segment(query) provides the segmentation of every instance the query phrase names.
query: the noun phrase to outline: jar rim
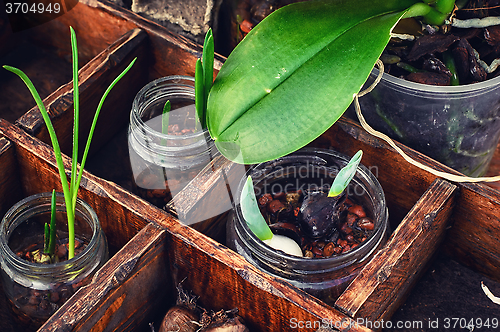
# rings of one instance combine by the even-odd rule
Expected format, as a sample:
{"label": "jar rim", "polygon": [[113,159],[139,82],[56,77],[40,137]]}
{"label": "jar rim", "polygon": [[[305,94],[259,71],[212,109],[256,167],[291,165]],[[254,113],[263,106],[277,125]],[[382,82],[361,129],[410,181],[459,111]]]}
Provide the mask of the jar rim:
{"label": "jar rim", "polygon": [[184,96],[191,99],[195,100],[195,89],[194,85],[195,81],[194,77],[182,75],[172,75],[159,78],[152,81],[145,85],[136,95],[133,101],[130,122],[136,122],[147,134],[152,135],[161,139],[165,139],[171,141],[179,141],[189,139],[195,139],[201,136],[208,134],[208,130],[206,128],[196,131],[193,133],[188,133],[181,135],[164,134],[161,132],[155,130],[147,125],[142,119],[139,106],[138,105],[140,96],[145,96],[147,92],[155,88],[155,87],[159,88],[163,86],[167,87],[172,86],[176,86],[181,88]]}
{"label": "jar rim", "polygon": [[[241,240],[247,243],[247,239],[267,257],[277,260],[281,260],[285,258],[287,262],[294,264],[308,264],[312,265],[319,264],[324,264],[330,266],[337,265],[357,259],[360,253],[367,251],[369,255],[376,245],[375,244],[382,238],[386,231],[388,223],[388,214],[385,197],[384,193],[380,184],[371,171],[365,166],[360,164],[354,179],[355,182],[357,178],[373,183],[377,192],[377,197],[373,197],[381,202],[381,206],[376,223],[376,228],[369,238],[355,248],[345,253],[325,258],[312,259],[303,257],[294,256],[281,252],[277,251],[266,244],[257,237],[250,229],[244,220],[239,202],[235,206],[236,222],[239,227],[235,227],[236,232],[243,231],[245,236],[240,236]],[[258,167],[265,167],[266,164],[271,164],[276,161],[280,162],[289,158],[320,153],[325,154],[331,157],[340,159],[346,164],[350,161],[348,157],[336,151],[316,148],[303,148],[295,152],[277,160],[254,165],[245,173],[238,186],[237,193],[238,200],[248,175]]]}
{"label": "jar rim", "polygon": [[[83,219],[88,223],[92,230],[92,236],[87,246],[79,253],[69,260],[50,264],[35,263],[27,261],[17,256],[11,249],[8,244],[8,240],[7,236],[9,232],[15,229],[18,225],[27,220],[27,218],[22,220],[11,229],[7,224],[10,218],[22,217],[23,215],[28,213],[28,211],[18,211],[18,209],[30,202],[41,201],[48,201],[48,210],[50,213],[50,202],[52,195],[51,191],[28,196],[19,201],[8,210],[2,219],[0,226],[0,249],[6,256],[2,255],[2,259],[8,259],[13,262],[18,266],[29,269],[34,268],[43,273],[48,270],[63,269],[69,266],[73,266],[75,262],[82,260],[92,250],[97,246],[100,240],[100,234],[99,230],[100,226],[97,215],[90,205],[81,199],[77,197],[76,204],[77,209],[80,208],[81,213],[86,216]],[[56,191],[56,197],[57,205],[65,207],[64,194]]]}
{"label": "jar rim", "polygon": [[[483,89],[485,92],[498,87],[500,84],[500,76],[499,76],[480,82],[455,86],[442,86],[430,85],[409,81],[389,74],[384,72],[381,81],[399,88],[407,90],[413,90],[418,93],[418,92],[441,95],[454,94],[463,94],[480,93]],[[373,77],[377,77],[379,73],[379,69],[373,68],[370,75]]]}

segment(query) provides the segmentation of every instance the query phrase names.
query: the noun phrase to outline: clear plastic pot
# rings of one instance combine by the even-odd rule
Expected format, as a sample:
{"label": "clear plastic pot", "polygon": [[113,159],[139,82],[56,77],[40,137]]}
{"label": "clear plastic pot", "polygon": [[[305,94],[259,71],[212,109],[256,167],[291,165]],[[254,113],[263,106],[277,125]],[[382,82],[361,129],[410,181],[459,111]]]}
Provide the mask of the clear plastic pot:
{"label": "clear plastic pot", "polygon": [[[374,221],[375,227],[370,236],[357,247],[339,255],[326,258],[312,258],[295,257],[273,249],[259,240],[249,228],[243,217],[239,204],[235,208],[227,223],[227,245],[242,255],[251,263],[272,275],[283,279],[329,304],[333,304],[366,263],[370,260],[386,241],[388,236],[388,212],[383,191],[375,176],[365,167],[361,165],[347,190],[349,196],[365,207],[368,216]],[[242,179],[236,194],[238,199],[248,174],[252,177],[257,197],[264,193],[285,191],[308,188],[330,184],[340,169],[348,163],[348,157],[331,150],[305,148],[282,158],[252,167]]]}
{"label": "clear plastic pot", "polygon": [[[194,78],[186,76],[169,76],[152,81],[140,90],[133,101],[128,134],[129,151],[135,186],[139,195],[158,207],[162,207],[207,165],[217,150],[206,129],[202,130],[196,118],[195,111],[195,105]],[[168,133],[162,133],[161,113],[167,100],[170,100],[171,108]]]}
{"label": "clear plastic pot", "polygon": [[[374,128],[401,142],[462,173],[471,176],[481,176],[486,172],[499,140],[500,136],[500,76],[483,82],[459,86],[434,86],[411,82],[384,73],[382,79],[372,92],[360,98],[360,102],[362,113],[369,124]],[[373,69],[367,84],[371,84],[378,74],[378,69]]]}
{"label": "clear plastic pot", "polygon": [[[5,215],[0,226],[0,258],[2,282],[5,292],[13,310],[20,323],[20,330],[25,331],[38,328],[79,288],[89,283],[92,277],[108,258],[108,248],[105,235],[101,228],[97,215],[91,207],[82,200],[77,198],[75,224],[75,237],[85,245],[85,249],[69,260],[51,264],[32,263],[17,256],[17,252],[25,249],[27,245],[43,245],[44,223],[50,221],[51,201],[51,193],[43,193],[30,196],[18,202]],[[57,235],[59,239],[67,239],[67,226],[66,211],[63,194],[58,192],[56,201],[57,221]]]}

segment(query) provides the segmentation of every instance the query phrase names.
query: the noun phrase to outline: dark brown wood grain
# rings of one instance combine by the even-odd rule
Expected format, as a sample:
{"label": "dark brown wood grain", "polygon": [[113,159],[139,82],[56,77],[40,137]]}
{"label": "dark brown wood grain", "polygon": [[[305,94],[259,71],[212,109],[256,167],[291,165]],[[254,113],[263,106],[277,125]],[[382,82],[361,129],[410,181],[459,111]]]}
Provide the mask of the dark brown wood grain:
{"label": "dark brown wood grain", "polygon": [[456,186],[443,180],[437,179],[423,195],[393,233],[385,246],[363,269],[358,276],[336,302],[335,306],[348,313],[354,318],[359,318],[371,322],[389,319],[405,298],[405,296],[415,282],[415,278],[423,269],[441,243],[455,202],[455,197],[458,190]]}
{"label": "dark brown wood grain", "polygon": [[[126,10],[108,1],[98,1],[94,3],[96,9],[106,14],[134,24],[138,27],[147,31],[151,41],[152,59],[150,70],[150,80],[169,75],[185,75],[194,76],[196,58],[201,58],[202,46],[182,36],[173,33],[163,27],[144,18],[136,14]],[[214,74],[215,77],[225,58],[215,53]]]}
{"label": "dark brown wood grain", "polygon": [[457,258],[461,263],[474,269],[480,272],[494,280],[500,281],[500,196],[499,192],[483,184],[462,184],[460,187],[460,195],[457,201],[457,205],[452,216],[453,224],[444,244],[444,249],[452,256]]}
{"label": "dark brown wood grain", "polygon": [[[489,167],[486,173],[486,176],[495,176],[500,175],[500,141],[496,149]],[[494,182],[486,183],[486,185],[500,191],[500,181],[496,181],[498,182]]]}
{"label": "dark brown wood grain", "polygon": [[19,180],[18,165],[15,156],[15,149],[11,142],[4,137],[0,137],[0,213],[2,217],[10,207],[23,197],[22,189]]}

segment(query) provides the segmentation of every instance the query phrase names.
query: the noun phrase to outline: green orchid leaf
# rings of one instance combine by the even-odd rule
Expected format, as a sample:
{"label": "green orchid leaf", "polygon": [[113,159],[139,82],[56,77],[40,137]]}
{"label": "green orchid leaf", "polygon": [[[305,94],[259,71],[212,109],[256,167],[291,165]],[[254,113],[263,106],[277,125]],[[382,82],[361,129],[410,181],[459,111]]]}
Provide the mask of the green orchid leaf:
{"label": "green orchid leaf", "polygon": [[390,38],[390,31],[407,9],[418,0],[362,0],[353,5],[352,1],[313,0],[289,5],[274,12],[257,25],[231,53],[218,74],[208,98],[207,125],[217,147],[224,156],[236,162],[249,164],[262,162],[278,158],[303,147],[327,130],[343,113],[352,102],[354,94],[360,90]]}
{"label": "green orchid leaf", "polygon": [[334,197],[339,195],[345,190],[352,179],[356,173],[357,169],[362,157],[362,150],[359,150],[351,159],[348,164],[341,169],[335,178],[333,183],[328,194],[328,197]]}
{"label": "green orchid leaf", "polygon": [[271,230],[267,224],[259,209],[253,186],[252,178],[249,175],[243,188],[240,199],[240,205],[243,216],[249,227],[254,234],[262,241],[267,240],[273,238],[273,234]]}

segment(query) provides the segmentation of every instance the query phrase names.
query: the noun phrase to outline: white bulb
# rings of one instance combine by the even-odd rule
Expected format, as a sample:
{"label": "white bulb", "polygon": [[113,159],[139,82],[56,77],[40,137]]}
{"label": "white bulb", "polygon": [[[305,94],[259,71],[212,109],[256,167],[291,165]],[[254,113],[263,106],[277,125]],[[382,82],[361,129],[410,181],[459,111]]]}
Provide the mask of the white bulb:
{"label": "white bulb", "polygon": [[262,241],[274,249],[280,250],[290,255],[301,257],[303,257],[302,251],[298,244],[292,239],[285,236],[279,235],[275,235],[270,239]]}

